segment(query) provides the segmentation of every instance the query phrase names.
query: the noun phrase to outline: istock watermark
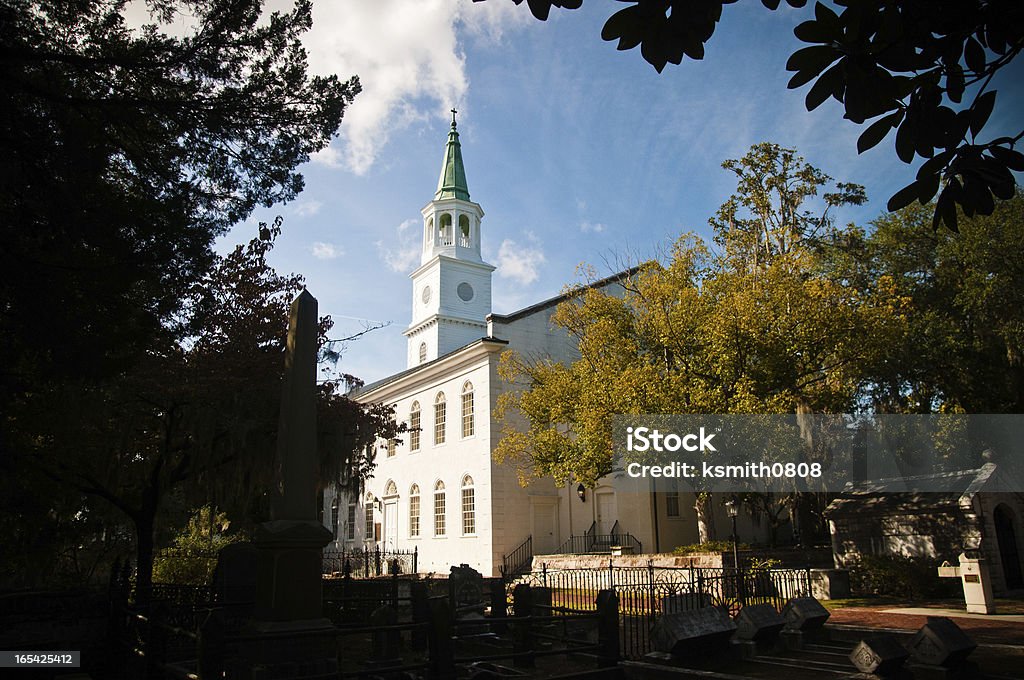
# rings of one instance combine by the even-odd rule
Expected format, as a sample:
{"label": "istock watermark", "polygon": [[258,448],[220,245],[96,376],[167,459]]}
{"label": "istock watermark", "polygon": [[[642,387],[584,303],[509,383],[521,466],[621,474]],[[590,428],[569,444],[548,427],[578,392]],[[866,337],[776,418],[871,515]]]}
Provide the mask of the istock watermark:
{"label": "istock watermark", "polygon": [[671,415],[657,414],[635,416],[616,416],[613,422],[615,450],[620,468],[632,478],[666,478],[682,480],[693,490],[718,492],[817,491],[838,492],[874,488],[892,492],[948,492],[951,477],[969,470],[988,470],[987,491],[1024,492],[1024,416],[1018,415]]}

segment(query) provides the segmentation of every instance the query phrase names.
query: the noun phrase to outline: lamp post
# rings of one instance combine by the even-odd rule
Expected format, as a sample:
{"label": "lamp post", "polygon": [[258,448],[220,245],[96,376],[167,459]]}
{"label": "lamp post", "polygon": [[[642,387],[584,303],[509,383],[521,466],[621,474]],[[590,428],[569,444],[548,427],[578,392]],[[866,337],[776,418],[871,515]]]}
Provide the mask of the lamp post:
{"label": "lamp post", "polygon": [[728,514],[731,520],[732,533],[730,539],[732,542],[734,562],[734,571],[739,572],[738,554],[738,541],[737,526],[738,506],[735,499],[731,498],[724,503]]}

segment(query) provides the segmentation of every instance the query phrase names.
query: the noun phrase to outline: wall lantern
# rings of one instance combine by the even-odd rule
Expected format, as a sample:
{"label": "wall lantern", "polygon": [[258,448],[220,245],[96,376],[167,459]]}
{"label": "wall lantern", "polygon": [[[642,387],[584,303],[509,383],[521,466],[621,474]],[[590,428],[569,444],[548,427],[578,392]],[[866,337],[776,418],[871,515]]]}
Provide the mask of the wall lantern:
{"label": "wall lantern", "polygon": [[576,491],[579,498],[581,502],[586,502],[586,490],[583,484],[579,484]]}

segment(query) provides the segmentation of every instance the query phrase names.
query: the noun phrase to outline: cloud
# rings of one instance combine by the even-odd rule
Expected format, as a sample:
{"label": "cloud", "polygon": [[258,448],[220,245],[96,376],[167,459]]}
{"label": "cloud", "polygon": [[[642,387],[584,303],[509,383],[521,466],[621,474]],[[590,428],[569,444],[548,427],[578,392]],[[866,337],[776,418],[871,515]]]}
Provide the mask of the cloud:
{"label": "cloud", "polygon": [[320,242],[316,242],[312,244],[311,252],[314,257],[321,260],[327,260],[336,258],[344,254],[344,250],[330,243]]}
{"label": "cloud", "polygon": [[420,255],[420,240],[418,230],[413,228],[420,224],[420,219],[412,218],[402,222],[397,228],[397,237],[394,242],[388,244],[383,241],[376,241],[376,246],[381,257],[388,268],[396,273],[406,273],[410,271],[419,263]]}
{"label": "cloud", "polygon": [[606,231],[606,226],[602,223],[593,223],[585,221],[580,224],[580,231],[587,233],[600,233]]}
{"label": "cloud", "polygon": [[[371,2],[321,2],[314,4],[313,29],[304,37],[312,72],[337,75],[342,78],[359,75],[363,89],[346,112],[339,137],[329,149],[315,155],[313,160],[332,167],[343,166],[360,175],[368,172],[391,132],[433,116],[446,117],[451,106],[462,106],[469,84],[460,37],[467,35],[482,41],[500,44],[507,28],[528,23],[529,14],[505,2],[472,3],[467,0],[375,0]],[[270,7],[275,8],[282,0],[276,0]]]}
{"label": "cloud", "polygon": [[302,217],[308,217],[318,214],[324,204],[320,201],[314,200],[300,200],[293,206],[293,210],[296,215]]}
{"label": "cloud", "polygon": [[521,246],[511,239],[505,239],[499,247],[497,259],[497,272],[500,277],[510,279],[524,285],[532,283],[539,278],[538,268],[546,262],[546,258],[534,234],[527,234],[528,239],[533,245]]}

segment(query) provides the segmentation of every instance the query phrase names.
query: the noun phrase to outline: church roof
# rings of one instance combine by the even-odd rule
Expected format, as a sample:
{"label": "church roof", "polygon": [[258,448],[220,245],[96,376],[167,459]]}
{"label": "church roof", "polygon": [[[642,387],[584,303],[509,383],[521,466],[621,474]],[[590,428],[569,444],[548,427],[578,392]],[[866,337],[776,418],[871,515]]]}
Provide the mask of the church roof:
{"label": "church roof", "polygon": [[455,118],[455,108],[451,111],[453,115],[437,189],[434,200],[453,199],[470,200],[459,138]]}
{"label": "church roof", "polygon": [[432,360],[415,366],[394,374],[365,386],[353,389],[348,395],[353,398],[370,392],[402,379],[407,376],[425,369],[438,363],[472,346],[482,343],[496,343],[507,345],[508,341],[492,337],[483,337],[466,344]]}
{"label": "church roof", "polygon": [[900,512],[922,514],[938,510],[969,506],[974,495],[982,490],[998,492],[1005,490],[1006,483],[995,479],[996,465],[990,462],[979,468],[897,478],[889,478],[848,484],[841,495],[829,503],[824,513],[826,517],[836,517],[850,515],[876,515]]}
{"label": "church roof", "polygon": [[[501,323],[507,323],[515,321],[561,303],[577,293],[580,289],[574,289],[527,307],[507,315],[496,314],[492,313],[487,316],[488,320],[492,320]],[[582,289],[597,289],[629,277],[639,271],[642,265],[635,266],[586,285]]]}

